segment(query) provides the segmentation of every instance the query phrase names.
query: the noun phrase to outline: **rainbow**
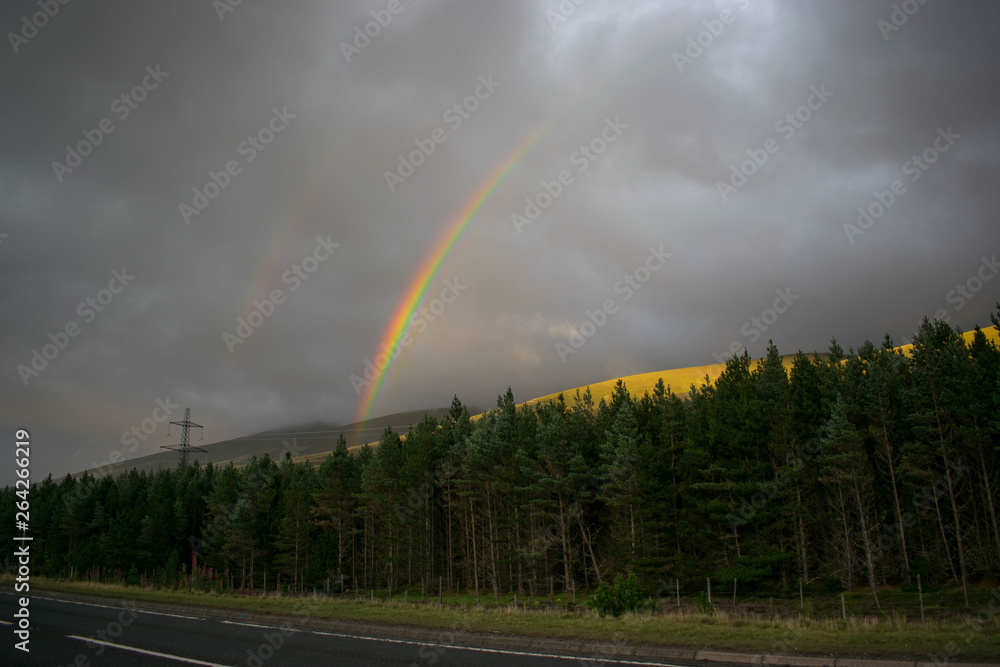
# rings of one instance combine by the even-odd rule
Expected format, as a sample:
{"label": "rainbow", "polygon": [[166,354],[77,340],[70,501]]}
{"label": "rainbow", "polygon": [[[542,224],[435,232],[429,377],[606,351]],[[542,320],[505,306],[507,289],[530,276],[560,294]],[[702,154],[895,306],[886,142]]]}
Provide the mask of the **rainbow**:
{"label": "rainbow", "polygon": [[[504,159],[476,189],[459,209],[419,268],[396,307],[388,325],[383,334],[376,352],[395,348],[408,330],[410,322],[422,303],[429,289],[458,242],[485,205],[515,167],[543,134],[548,122],[536,128],[515,148]],[[375,378],[370,380],[361,397],[358,410],[358,421],[363,422],[369,419],[378,399],[393,362],[392,357],[378,370]]]}
{"label": "rainbow", "polygon": [[[328,165],[325,169],[314,168],[312,178],[306,186],[302,187],[293,200],[293,205],[276,228],[272,239],[266,246],[266,250],[258,266],[252,273],[256,277],[252,282],[233,321],[238,316],[247,317],[253,308],[253,299],[266,299],[277,283],[279,278],[287,267],[288,250],[297,236],[298,229],[314,214],[325,193],[325,183],[330,170]],[[237,361],[241,356],[248,345],[239,345],[233,354],[229,355],[231,361]]]}

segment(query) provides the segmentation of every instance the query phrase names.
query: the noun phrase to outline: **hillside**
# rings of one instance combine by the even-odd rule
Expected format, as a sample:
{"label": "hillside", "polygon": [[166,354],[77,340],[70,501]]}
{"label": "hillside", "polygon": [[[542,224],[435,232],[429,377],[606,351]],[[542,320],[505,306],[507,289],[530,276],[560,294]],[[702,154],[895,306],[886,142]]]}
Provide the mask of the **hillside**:
{"label": "hillside", "polygon": [[[322,461],[333,449],[340,434],[344,435],[350,448],[356,448],[371,440],[377,440],[380,433],[387,425],[404,432],[410,425],[415,426],[427,414],[439,419],[447,413],[447,407],[396,413],[371,419],[367,422],[340,425],[320,422],[271,430],[209,444],[196,442],[191,443],[206,449],[208,453],[195,453],[191,456],[201,463],[225,464],[231,462],[238,467],[247,464],[255,455],[260,457],[267,453],[271,458],[281,460],[287,450],[297,460]],[[86,472],[96,476],[115,475],[134,468],[140,471],[152,472],[161,467],[174,467],[178,455],[173,451],[163,450],[158,453],[134,458],[72,474],[75,478]]]}
{"label": "hillside", "polygon": [[[631,588],[672,597],[719,581],[724,599],[779,598],[799,602],[844,593],[869,599],[865,614],[894,614],[893,595],[904,592],[914,610],[913,575],[920,574],[932,611],[953,613],[976,608],[1000,575],[1000,549],[991,476],[1000,468],[996,397],[1000,349],[969,350],[962,335],[940,322],[920,333],[928,348],[849,356],[844,364],[828,358],[793,382],[773,374],[791,359],[772,356],[763,377],[752,371],[749,357],[731,361],[700,400],[649,404],[632,391],[592,420],[551,410],[517,409],[509,392],[494,411],[454,432],[448,428],[411,431],[403,447],[395,434],[368,455],[317,466],[319,445],[290,467],[269,459],[214,476],[199,467],[159,470],[155,478],[105,477],[101,484],[42,485],[32,506],[42,513],[35,543],[47,573],[65,573],[68,567],[141,584],[144,570],[166,573],[154,578],[171,591],[178,581],[219,593],[262,589],[265,571],[282,574],[282,594],[333,585],[368,597],[384,590],[444,592],[503,595],[567,600],[622,572],[630,572]],[[300,435],[321,444],[330,431],[319,424],[257,435],[264,440]],[[195,582],[182,565],[190,560],[232,576],[201,572]],[[19,500],[9,487],[0,497],[0,509],[12,515]],[[844,606],[833,603],[825,607],[842,619]],[[654,374],[619,379],[650,382]],[[363,437],[374,425],[355,426]],[[938,594],[952,587],[948,604]]]}
{"label": "hillside", "polygon": [[[625,376],[589,385],[595,406],[603,399],[610,400],[613,388],[619,380],[623,380],[630,393],[640,398],[646,392],[651,393],[660,378],[671,387],[674,393],[682,398],[688,396],[692,385],[699,386],[708,381],[715,382],[725,369],[725,364],[711,364],[703,366],[698,366]],[[530,406],[535,404],[555,401],[561,392],[567,404],[572,405],[576,393],[585,391],[587,386],[568,389],[525,401],[522,405]],[[994,327],[982,329],[989,341],[1000,342],[1000,332]],[[790,370],[795,354],[782,355],[782,360],[786,369]],[[903,353],[909,356],[912,350],[912,344],[896,347]],[[963,333],[967,343],[971,342],[973,335],[972,331]],[[816,354],[812,353],[807,357],[825,356],[825,353]]]}
{"label": "hillside", "polygon": [[[282,459],[287,450],[296,461],[307,461],[317,466],[332,452],[338,436],[343,433],[351,450],[356,450],[365,444],[376,444],[379,436],[386,426],[391,426],[403,435],[409,426],[415,426],[426,414],[439,419],[448,413],[448,407],[396,413],[361,422],[342,425],[327,423],[315,423],[272,430],[201,446],[208,450],[208,455],[197,453],[198,462],[232,463],[238,467],[246,464],[252,457],[267,454],[276,459]],[[561,392],[568,404],[572,405],[577,391],[582,394],[589,386],[595,406],[603,399],[610,400],[613,388],[619,380],[623,381],[632,395],[640,397],[647,392],[651,393],[660,378],[682,399],[688,395],[692,386],[716,381],[725,368],[725,364],[710,364],[623,376],[530,399],[519,405],[526,406],[555,401]],[[86,470],[91,474],[101,476],[135,468],[149,472],[161,467],[174,465],[176,454],[165,450],[160,453],[131,459],[97,469]],[[989,340],[1000,343],[1000,334],[994,326],[983,330]],[[786,369],[790,369],[794,354],[781,356]],[[911,352],[912,344],[898,347],[905,355]],[[964,336],[967,342],[972,340],[973,332],[966,332]],[[484,413],[474,414],[474,420]],[[73,475],[80,476],[83,470]]]}

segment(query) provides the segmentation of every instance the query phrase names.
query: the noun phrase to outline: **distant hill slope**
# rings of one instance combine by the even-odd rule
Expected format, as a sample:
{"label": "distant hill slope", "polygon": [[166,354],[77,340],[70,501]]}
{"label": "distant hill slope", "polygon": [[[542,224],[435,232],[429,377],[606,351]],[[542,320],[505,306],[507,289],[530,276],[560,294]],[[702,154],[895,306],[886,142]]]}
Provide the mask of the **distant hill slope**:
{"label": "distant hill slope", "polygon": [[[440,418],[447,414],[449,408],[434,408],[392,414],[372,419],[367,422],[341,425],[319,422],[299,426],[282,428],[209,444],[196,441],[191,444],[205,448],[209,453],[192,453],[191,457],[203,464],[208,461],[218,465],[232,463],[238,467],[245,465],[255,456],[261,457],[265,454],[276,460],[282,459],[287,450],[297,460],[321,461],[334,449],[338,436],[343,433],[350,448],[356,448],[370,441],[376,441],[386,426],[391,426],[398,431],[405,431],[410,425],[415,426],[427,415]],[[176,452],[163,450],[159,453],[133,458],[86,471],[96,476],[115,475],[134,468],[140,471],[152,472],[159,468],[176,466],[178,456]],[[72,476],[79,477],[84,471],[79,471]]]}
{"label": "distant hill slope", "polygon": [[[245,465],[252,457],[267,454],[280,461],[288,450],[296,461],[306,461],[319,465],[334,449],[338,435],[343,433],[350,449],[355,451],[366,443],[375,444],[386,425],[403,434],[409,426],[416,426],[427,414],[439,420],[449,412],[447,407],[390,414],[363,422],[342,425],[317,423],[268,431],[202,446],[208,450],[207,460],[215,464]],[[569,389],[528,400],[519,405],[526,406],[555,401],[561,392],[567,404],[573,405],[578,389],[582,395],[589,385],[595,406],[603,399],[609,400],[617,380],[623,380],[630,393],[640,397],[647,392],[651,393],[660,377],[680,397],[687,397],[692,385],[699,386],[706,382],[715,382],[725,368],[725,364],[711,364],[625,376]],[[116,474],[134,468],[150,473],[160,467],[176,465],[177,453],[164,450],[161,454],[149,455],[86,471],[95,475]],[[1000,343],[1000,334],[995,327],[982,329],[989,340]],[[782,355],[784,366],[790,370],[794,355]],[[898,347],[904,354],[911,354],[912,344]],[[197,461],[204,463],[207,455],[197,453]],[[972,341],[973,332],[965,332],[966,342]],[[470,408],[476,419],[484,415]],[[807,354],[813,359],[817,354]]]}

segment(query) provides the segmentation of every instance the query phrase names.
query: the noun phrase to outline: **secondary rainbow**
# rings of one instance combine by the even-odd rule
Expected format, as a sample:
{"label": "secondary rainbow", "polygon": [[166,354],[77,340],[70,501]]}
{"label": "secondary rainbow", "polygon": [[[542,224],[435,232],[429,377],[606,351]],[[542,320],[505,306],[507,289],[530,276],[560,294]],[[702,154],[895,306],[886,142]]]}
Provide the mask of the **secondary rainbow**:
{"label": "secondary rainbow", "polygon": [[[410,322],[422,303],[427,292],[461,237],[497,189],[544,132],[545,123],[532,131],[477,188],[458,211],[442,235],[422,263],[397,306],[381,338],[376,354],[395,347],[409,328]],[[370,381],[362,395],[359,405],[358,421],[366,421],[371,415],[393,363],[391,356],[377,371],[376,377]]]}
{"label": "secondary rainbow", "polygon": [[[255,276],[239,310],[233,320],[240,316],[246,318],[254,308],[253,300],[257,299],[266,300],[274,289],[278,288],[287,294],[287,290],[280,286],[279,278],[289,266],[288,252],[300,228],[314,215],[325,192],[326,182],[331,170],[332,160],[323,168],[312,168],[313,175],[309,183],[300,189],[280,224],[276,226],[271,241],[267,244],[265,253],[253,275]],[[239,359],[247,346],[240,344],[229,356],[231,362]]]}

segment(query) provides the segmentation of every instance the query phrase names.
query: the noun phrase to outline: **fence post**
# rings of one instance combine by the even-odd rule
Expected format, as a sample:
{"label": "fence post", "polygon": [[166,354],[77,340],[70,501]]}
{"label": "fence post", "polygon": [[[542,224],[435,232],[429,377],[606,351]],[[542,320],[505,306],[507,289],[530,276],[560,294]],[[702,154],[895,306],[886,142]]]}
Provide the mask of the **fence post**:
{"label": "fence post", "polygon": [[707,585],[707,599],[709,607],[711,607],[712,603],[711,598],[711,592],[710,577],[706,577]]}
{"label": "fence post", "polygon": [[921,620],[922,624],[925,620],[924,605],[923,601],[922,590],[921,575],[917,574],[918,591],[920,607]]}
{"label": "fence post", "polygon": [[804,609],[804,592],[802,579],[799,579],[800,599],[800,610]]}
{"label": "fence post", "polygon": [[841,596],[842,616],[842,620],[846,622],[847,617],[846,614],[846,608],[845,595],[842,591]]}
{"label": "fence post", "polygon": [[736,605],[737,585],[737,580],[734,576],[733,602],[733,606],[735,610]]}
{"label": "fence post", "polygon": [[439,576],[439,604],[443,604],[443,576]]}

